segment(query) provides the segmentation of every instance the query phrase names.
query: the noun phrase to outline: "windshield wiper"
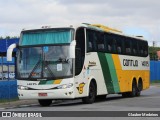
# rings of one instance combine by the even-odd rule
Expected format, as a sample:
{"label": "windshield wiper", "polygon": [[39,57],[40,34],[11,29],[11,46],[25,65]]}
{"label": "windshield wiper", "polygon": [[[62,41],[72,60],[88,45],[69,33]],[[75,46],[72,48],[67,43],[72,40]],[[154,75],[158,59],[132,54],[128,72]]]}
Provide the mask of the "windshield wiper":
{"label": "windshield wiper", "polygon": [[44,68],[47,67],[47,69],[53,78],[54,76],[55,78],[55,76],[49,66],[48,67],[49,62],[48,61],[44,61]]}
{"label": "windshield wiper", "polygon": [[41,62],[41,59],[39,59],[39,60],[34,67],[30,73],[28,78],[31,78],[32,74],[37,68]]}
{"label": "windshield wiper", "polygon": [[69,63],[69,59],[61,58],[59,58],[57,62],[65,63]]}

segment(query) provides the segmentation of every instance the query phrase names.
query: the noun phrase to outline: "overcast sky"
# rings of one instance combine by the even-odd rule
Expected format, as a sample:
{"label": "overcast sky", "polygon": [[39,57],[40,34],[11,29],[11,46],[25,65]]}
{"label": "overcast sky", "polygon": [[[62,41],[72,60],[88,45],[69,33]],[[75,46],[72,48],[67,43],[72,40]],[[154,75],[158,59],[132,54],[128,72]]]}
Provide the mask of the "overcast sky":
{"label": "overcast sky", "polygon": [[[160,41],[160,0],[0,0],[0,36],[19,36],[20,32],[24,28],[35,27],[47,25],[64,25],[82,23],[97,23],[101,24],[122,30],[125,33],[132,35],[141,35],[149,41]],[[160,45],[160,42],[157,42],[157,45]]]}

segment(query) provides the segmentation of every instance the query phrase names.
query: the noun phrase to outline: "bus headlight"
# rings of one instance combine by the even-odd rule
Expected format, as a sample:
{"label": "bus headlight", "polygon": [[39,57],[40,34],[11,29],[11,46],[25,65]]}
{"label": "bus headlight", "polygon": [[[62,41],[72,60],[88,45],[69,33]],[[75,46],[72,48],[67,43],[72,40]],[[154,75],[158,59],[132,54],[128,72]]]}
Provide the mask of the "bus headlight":
{"label": "bus headlight", "polygon": [[73,86],[73,83],[68,83],[70,84],[65,84],[55,87],[58,89],[64,89],[69,88]]}
{"label": "bus headlight", "polygon": [[28,90],[28,87],[20,85],[18,85],[18,89],[23,90]]}

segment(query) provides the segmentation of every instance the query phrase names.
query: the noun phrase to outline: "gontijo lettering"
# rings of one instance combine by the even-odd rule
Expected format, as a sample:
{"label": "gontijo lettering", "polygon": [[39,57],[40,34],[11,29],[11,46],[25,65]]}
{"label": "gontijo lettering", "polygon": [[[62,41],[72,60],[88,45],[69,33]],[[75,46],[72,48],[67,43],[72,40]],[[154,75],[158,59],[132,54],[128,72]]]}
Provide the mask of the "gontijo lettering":
{"label": "gontijo lettering", "polygon": [[123,59],[123,66],[129,66],[138,67],[138,60],[127,59]]}

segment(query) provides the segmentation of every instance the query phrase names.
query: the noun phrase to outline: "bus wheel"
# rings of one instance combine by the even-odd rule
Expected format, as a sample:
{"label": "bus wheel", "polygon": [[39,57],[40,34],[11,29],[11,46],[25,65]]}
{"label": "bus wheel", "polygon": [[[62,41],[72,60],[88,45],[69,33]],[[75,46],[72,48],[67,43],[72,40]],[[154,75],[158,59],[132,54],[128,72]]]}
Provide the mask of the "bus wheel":
{"label": "bus wheel", "polygon": [[41,106],[50,106],[52,104],[52,100],[50,99],[40,99],[42,100],[38,100],[38,101]]}
{"label": "bus wheel", "polygon": [[83,103],[88,104],[92,104],[95,100],[97,92],[96,91],[96,86],[94,82],[91,82],[89,88],[89,95],[87,97],[83,98],[82,99]]}
{"label": "bus wheel", "polygon": [[133,81],[132,86],[132,91],[127,94],[131,97],[135,97],[137,93],[137,85],[135,81]]}
{"label": "bus wheel", "polygon": [[136,96],[140,96],[141,92],[143,88],[142,80],[140,79],[138,83],[137,91]]}

